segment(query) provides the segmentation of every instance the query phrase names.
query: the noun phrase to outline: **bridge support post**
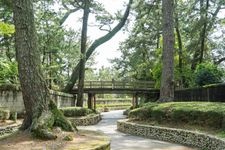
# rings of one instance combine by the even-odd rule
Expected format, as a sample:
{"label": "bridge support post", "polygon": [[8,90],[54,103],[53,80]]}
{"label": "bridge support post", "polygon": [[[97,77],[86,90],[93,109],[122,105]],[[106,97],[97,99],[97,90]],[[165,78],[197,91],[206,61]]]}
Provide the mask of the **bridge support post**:
{"label": "bridge support post", "polygon": [[93,94],[94,104],[94,110],[96,110],[96,94]]}
{"label": "bridge support post", "polygon": [[133,108],[136,108],[138,105],[138,94],[136,93],[133,94],[132,104]]}
{"label": "bridge support post", "polygon": [[71,106],[76,106],[76,99],[77,97],[75,93],[73,96],[73,101],[71,102]]}
{"label": "bridge support post", "polygon": [[89,109],[93,109],[93,99],[92,101],[93,97],[92,95],[94,95],[92,93],[88,93],[88,99],[87,104]]}
{"label": "bridge support post", "polygon": [[[88,99],[87,104],[89,109],[92,109],[96,110],[96,96],[95,95],[97,94],[93,93],[88,93]],[[93,108],[93,107],[94,107],[95,108]]]}

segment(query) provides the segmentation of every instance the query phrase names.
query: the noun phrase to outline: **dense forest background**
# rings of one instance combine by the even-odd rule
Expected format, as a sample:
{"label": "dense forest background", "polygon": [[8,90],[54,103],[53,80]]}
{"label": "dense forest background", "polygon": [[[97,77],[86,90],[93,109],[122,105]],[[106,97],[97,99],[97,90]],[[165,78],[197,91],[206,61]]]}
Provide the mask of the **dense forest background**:
{"label": "dense forest background", "polygon": [[[224,0],[174,0],[174,25],[175,43],[174,66],[174,83],[176,89],[208,85],[209,84],[224,82],[225,52],[225,4]],[[156,82],[155,87],[159,89],[162,70],[162,16],[162,2],[159,0],[134,0],[131,9],[129,16],[123,28],[124,34],[128,34],[128,38],[120,44],[119,50],[122,54],[121,57],[110,60],[114,67],[103,67],[97,70],[93,67],[95,63],[97,53],[93,52],[87,60],[85,67],[85,80],[153,80]],[[41,61],[44,72],[44,76],[48,84],[49,88],[56,90],[62,90],[68,83],[71,77],[73,70],[85,54],[81,54],[81,30],[77,31],[68,28],[62,25],[70,15],[84,10],[83,4],[78,0],[45,0],[43,1],[35,1],[34,4],[36,27],[38,38],[39,48],[41,52]],[[8,84],[19,85],[17,63],[15,58],[13,17],[12,10],[12,1],[0,0],[0,84]],[[116,24],[120,22],[123,17],[124,9],[115,14],[111,14],[97,1],[93,1],[89,7],[89,11],[90,15],[94,15],[96,19],[94,26],[98,26],[99,30],[103,30],[107,33],[112,32]],[[92,46],[95,41],[91,41],[87,36],[86,49]],[[81,21],[77,23],[82,24],[83,21],[81,16]],[[87,27],[94,24],[89,24]]]}

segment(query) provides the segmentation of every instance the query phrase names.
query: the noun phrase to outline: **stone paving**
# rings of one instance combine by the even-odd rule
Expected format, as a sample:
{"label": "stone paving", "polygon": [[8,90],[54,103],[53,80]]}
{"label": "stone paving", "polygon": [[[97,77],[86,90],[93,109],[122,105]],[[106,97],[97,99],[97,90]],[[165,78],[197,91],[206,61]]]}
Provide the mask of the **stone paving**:
{"label": "stone paving", "polygon": [[124,119],[125,117],[126,116],[122,115],[123,111],[121,110],[116,110],[118,111],[114,111],[106,112],[102,113],[102,121],[100,121],[97,125],[89,126],[81,126],[77,128],[82,129],[86,129],[91,130],[100,131],[104,133],[111,138],[111,150],[138,150],[136,149],[143,150],[195,150],[192,148],[187,147],[180,145],[171,143],[155,140],[149,139],[141,137],[125,134],[118,131],[117,130],[116,122],[120,119]]}

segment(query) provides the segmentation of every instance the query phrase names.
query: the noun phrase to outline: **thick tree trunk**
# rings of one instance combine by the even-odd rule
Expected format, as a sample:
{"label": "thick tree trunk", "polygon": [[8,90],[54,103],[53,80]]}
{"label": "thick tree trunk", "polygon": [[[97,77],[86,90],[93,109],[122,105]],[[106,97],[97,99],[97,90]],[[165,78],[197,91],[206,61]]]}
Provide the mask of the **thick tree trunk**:
{"label": "thick tree trunk", "polygon": [[40,109],[47,109],[47,105],[46,101],[49,97],[48,90],[43,79],[43,77],[40,71],[40,53],[38,50],[36,41],[37,41],[36,37],[36,33],[34,25],[34,19],[31,0],[19,0],[15,1],[14,12],[14,18],[16,30],[15,38],[16,46],[16,57],[18,62],[19,76],[21,83],[21,87],[23,95],[24,103],[26,111],[26,116],[23,123],[23,128],[26,129],[31,126],[34,114]]}
{"label": "thick tree trunk", "polygon": [[173,0],[163,0],[162,3],[162,8],[163,18],[162,22],[163,26],[163,48],[162,63],[163,61],[162,70],[161,82],[160,93],[160,97],[159,102],[164,102],[173,101],[174,97],[174,52],[174,34],[173,12],[174,8],[173,4]]}
{"label": "thick tree trunk", "polygon": [[[123,16],[123,17],[119,23],[108,33],[102,37],[94,41],[90,47],[88,49],[86,55],[86,60],[88,60],[91,55],[95,50],[97,47],[111,39],[124,25],[129,15],[131,5],[133,1],[134,0],[129,0],[129,3]],[[78,78],[79,74],[80,61],[75,67],[70,77],[71,77],[64,90],[62,91],[67,92],[71,92],[72,89]]]}
{"label": "thick tree trunk", "polygon": [[58,125],[60,121],[64,122],[68,130],[73,130],[72,126],[63,116],[54,105],[53,101],[50,101],[49,92],[42,73],[41,67],[40,52],[38,49],[34,20],[33,5],[32,0],[18,0],[14,2],[13,13],[14,11],[14,22],[16,31],[15,35],[16,57],[18,63],[19,75],[23,97],[26,113],[21,129],[25,130],[28,129],[32,132],[39,137],[52,139],[57,137],[47,130],[50,128],[54,125]]}
{"label": "thick tree trunk", "polygon": [[84,85],[85,71],[86,55],[86,50],[87,34],[87,30],[88,22],[89,10],[90,12],[89,7],[90,3],[89,0],[85,0],[84,2],[83,19],[82,31],[81,40],[81,53],[79,72],[78,90],[77,105],[78,106],[83,107],[83,93]]}

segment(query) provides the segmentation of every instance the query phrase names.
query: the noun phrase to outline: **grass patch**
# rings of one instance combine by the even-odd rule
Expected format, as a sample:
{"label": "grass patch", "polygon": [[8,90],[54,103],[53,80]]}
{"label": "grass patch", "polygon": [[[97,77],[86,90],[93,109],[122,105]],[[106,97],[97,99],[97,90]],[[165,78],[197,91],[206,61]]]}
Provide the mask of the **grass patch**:
{"label": "grass patch", "polygon": [[217,130],[224,130],[225,128],[225,104],[223,103],[201,102],[171,102],[169,103],[147,103],[142,106],[142,107],[132,110],[129,114],[129,118],[132,119],[141,121],[142,120],[147,120],[152,121],[159,124],[169,124],[167,123],[175,124],[188,125],[193,126],[204,127]]}

